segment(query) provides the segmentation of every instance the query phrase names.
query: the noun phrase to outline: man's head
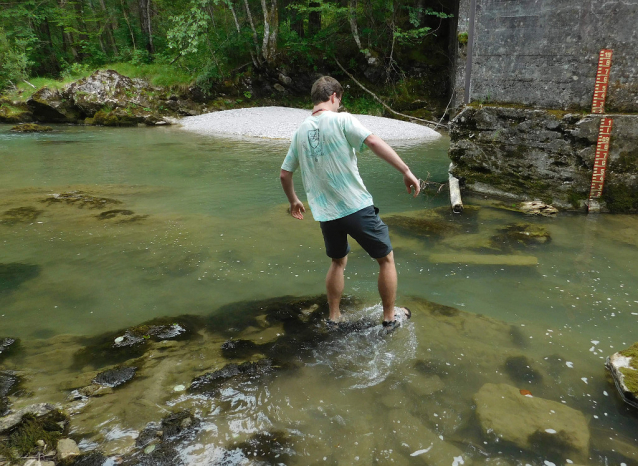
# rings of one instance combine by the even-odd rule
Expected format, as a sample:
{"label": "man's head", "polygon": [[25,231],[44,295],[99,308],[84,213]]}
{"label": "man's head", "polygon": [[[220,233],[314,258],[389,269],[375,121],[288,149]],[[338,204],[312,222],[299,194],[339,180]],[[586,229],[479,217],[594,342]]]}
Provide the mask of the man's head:
{"label": "man's head", "polygon": [[343,95],[343,88],[337,80],[328,76],[324,76],[320,78],[313,84],[311,92],[311,98],[314,105],[328,101],[334,93],[340,101]]}

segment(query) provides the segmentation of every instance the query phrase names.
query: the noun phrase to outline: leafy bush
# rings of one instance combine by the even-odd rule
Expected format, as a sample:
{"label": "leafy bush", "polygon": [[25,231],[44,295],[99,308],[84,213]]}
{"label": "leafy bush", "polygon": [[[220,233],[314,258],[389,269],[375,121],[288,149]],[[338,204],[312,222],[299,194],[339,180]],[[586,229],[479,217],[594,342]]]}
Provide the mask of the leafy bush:
{"label": "leafy bush", "polygon": [[10,87],[15,87],[18,82],[28,77],[27,71],[31,63],[27,57],[27,47],[25,42],[19,39],[12,45],[7,38],[4,30],[0,27],[0,91]]}

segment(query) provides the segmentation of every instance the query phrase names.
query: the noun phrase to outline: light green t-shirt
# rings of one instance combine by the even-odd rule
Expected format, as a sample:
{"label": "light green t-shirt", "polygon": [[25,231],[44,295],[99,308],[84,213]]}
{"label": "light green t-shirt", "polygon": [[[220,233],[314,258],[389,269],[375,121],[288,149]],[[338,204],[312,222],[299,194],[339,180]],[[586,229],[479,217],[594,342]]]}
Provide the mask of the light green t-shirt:
{"label": "light green t-shirt", "polygon": [[289,150],[281,168],[293,173],[297,168],[301,168],[302,181],[313,216],[316,221],[329,221],[344,217],[372,205],[373,201],[359,174],[355,149],[361,151],[364,147],[364,140],[372,133],[350,114],[325,111],[315,116],[308,117],[294,133]]}

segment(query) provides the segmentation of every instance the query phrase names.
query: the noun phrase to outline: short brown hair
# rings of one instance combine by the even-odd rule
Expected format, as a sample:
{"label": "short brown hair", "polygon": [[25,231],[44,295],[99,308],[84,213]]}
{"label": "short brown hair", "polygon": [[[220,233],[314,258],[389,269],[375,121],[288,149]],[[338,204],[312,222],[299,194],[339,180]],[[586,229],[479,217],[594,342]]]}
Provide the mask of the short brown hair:
{"label": "short brown hair", "polygon": [[333,93],[335,93],[340,100],[343,94],[343,89],[340,83],[335,79],[329,76],[323,76],[314,83],[311,90],[311,97],[313,105],[328,101]]}

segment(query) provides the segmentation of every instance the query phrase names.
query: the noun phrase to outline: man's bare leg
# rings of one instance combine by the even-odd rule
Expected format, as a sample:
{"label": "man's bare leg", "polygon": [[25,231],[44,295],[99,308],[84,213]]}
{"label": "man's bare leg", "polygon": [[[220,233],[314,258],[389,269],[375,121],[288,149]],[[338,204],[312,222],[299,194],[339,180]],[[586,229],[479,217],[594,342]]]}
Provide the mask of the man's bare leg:
{"label": "man's bare leg", "polygon": [[383,320],[387,322],[394,320],[394,310],[397,287],[397,276],[393,253],[392,250],[388,255],[377,260],[379,264],[380,268],[378,280],[378,289],[382,300],[383,308]]}
{"label": "man's bare leg", "polygon": [[347,262],[347,256],[339,259],[333,259],[326,277],[326,285],[329,307],[329,319],[333,321],[338,322],[341,316],[340,309],[340,302],[344,287],[344,272]]}

